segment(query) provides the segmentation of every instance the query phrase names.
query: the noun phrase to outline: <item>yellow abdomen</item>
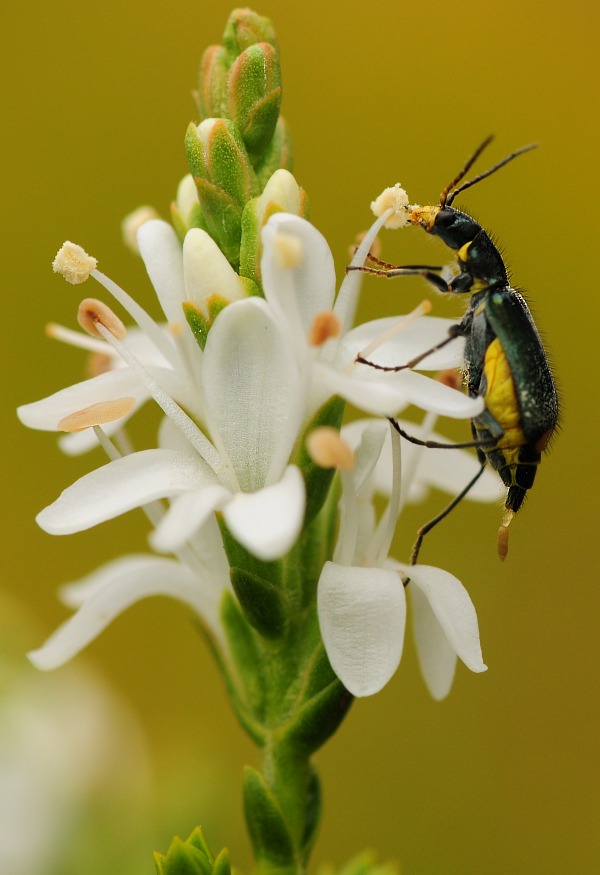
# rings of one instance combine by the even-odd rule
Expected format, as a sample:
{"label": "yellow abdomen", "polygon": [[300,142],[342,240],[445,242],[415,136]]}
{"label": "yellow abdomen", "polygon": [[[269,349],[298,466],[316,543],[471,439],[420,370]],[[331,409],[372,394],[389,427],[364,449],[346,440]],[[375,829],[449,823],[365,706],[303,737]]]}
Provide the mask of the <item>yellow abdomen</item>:
{"label": "yellow abdomen", "polygon": [[484,371],[487,383],[485,398],[486,407],[501,427],[504,433],[497,445],[500,448],[513,448],[525,445],[527,442],[521,427],[519,406],[513,379],[509,364],[499,339],[497,337],[486,350],[484,362]]}

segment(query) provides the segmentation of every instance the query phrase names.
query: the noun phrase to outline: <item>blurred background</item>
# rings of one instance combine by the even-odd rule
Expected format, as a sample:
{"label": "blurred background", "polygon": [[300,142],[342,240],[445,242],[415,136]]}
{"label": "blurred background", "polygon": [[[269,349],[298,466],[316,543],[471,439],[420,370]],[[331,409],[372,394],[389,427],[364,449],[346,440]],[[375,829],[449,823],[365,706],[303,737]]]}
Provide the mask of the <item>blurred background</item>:
{"label": "blurred background", "polygon": [[[327,236],[342,274],[351,240],[372,221],[368,203],[386,186],[401,181],[413,201],[431,203],[486,134],[497,134],[480,169],[532,140],[541,146],[459,199],[502,244],[515,284],[527,292],[553,361],[562,396],[562,430],[540,471],[526,508],[512,525],[510,555],[502,566],[496,558],[497,507],[464,504],[429,538],[421,559],[449,569],[467,585],[478,610],[487,673],[475,677],[460,665],[454,689],[446,702],[433,703],[420,679],[410,640],[399,672],[380,696],[357,702],[343,728],[318,756],[326,807],[314,861],[340,864],[367,845],[399,863],[405,875],[600,872],[600,704],[600,589],[597,576],[598,394],[599,297],[595,275],[598,132],[598,7],[586,2],[413,2],[280,3],[264,0],[256,10],[273,18],[283,51],[284,113],[295,137],[295,177],[310,195],[313,222]],[[35,725],[84,674],[114,703],[93,711],[121,754],[132,744],[140,765],[116,781],[89,781],[67,847],[52,873],[151,873],[151,849],[165,850],[172,835],[202,824],[213,850],[228,844],[235,866],[250,869],[241,811],[240,769],[255,754],[231,714],[216,670],[180,604],[150,599],[123,615],[71,666],[47,676],[29,669],[23,657],[68,615],[54,594],[59,586],[122,552],[145,549],[145,519],[136,513],[70,539],[51,538],[36,527],[33,516],[68,484],[102,461],[100,454],[70,459],[59,454],[54,436],[21,428],[13,410],[82,377],[82,355],[43,336],[48,320],[74,326],[79,294],[51,273],[51,260],[64,239],[76,240],[99,259],[101,268],[151,309],[154,305],[143,267],[121,244],[120,219],[141,203],[151,203],[165,216],[186,165],[182,136],[195,111],[191,95],[202,50],[220,39],[231,5],[223,0],[86,4],[59,0],[52,4],[8,2],[2,54],[4,313],[2,410],[5,460],[3,513],[4,650],[10,650],[10,689],[33,694]],[[422,283],[412,280],[365,283],[361,317],[406,312],[427,293]],[[399,263],[440,260],[437,244],[416,231],[383,236],[383,257]],[[395,555],[405,557],[417,526],[443,506],[444,496],[436,495],[404,517]],[[434,296],[434,315],[459,316],[460,303]],[[68,710],[56,715],[59,734],[76,729]],[[29,869],[4,867],[7,875],[47,872],[33,862]],[[0,708],[0,742],[12,719]],[[458,423],[447,432],[465,440],[467,425]],[[131,829],[123,828],[124,799]]]}

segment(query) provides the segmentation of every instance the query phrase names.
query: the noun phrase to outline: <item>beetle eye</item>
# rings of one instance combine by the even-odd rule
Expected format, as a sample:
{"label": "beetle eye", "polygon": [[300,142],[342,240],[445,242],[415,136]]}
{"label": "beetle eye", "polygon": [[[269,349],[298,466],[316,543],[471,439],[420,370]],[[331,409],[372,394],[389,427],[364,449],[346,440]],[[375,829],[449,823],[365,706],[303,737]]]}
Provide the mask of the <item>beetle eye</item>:
{"label": "beetle eye", "polygon": [[437,214],[435,220],[435,225],[444,228],[450,227],[454,223],[455,219],[455,214],[449,210],[441,209]]}

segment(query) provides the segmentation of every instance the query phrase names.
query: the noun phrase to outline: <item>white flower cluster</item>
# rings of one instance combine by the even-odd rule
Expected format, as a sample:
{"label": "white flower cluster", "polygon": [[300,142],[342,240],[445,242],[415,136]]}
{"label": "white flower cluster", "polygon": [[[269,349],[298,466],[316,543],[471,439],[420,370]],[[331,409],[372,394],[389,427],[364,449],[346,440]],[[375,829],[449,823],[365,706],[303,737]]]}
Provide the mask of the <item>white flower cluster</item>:
{"label": "white flower cluster", "polygon": [[[54,335],[94,352],[102,365],[97,375],[18,410],[22,423],[36,429],[73,431],[61,439],[64,451],[78,454],[102,442],[111,461],[75,482],[37,516],[41,528],[55,535],[82,531],[135,508],[143,508],[152,523],[151,554],[119,558],[63,590],[63,600],[77,611],[30,659],[43,670],[58,667],[88,644],[116,615],[141,598],[161,593],[182,600],[198,614],[217,643],[224,644],[218,609],[223,592],[230,588],[229,568],[216,518],[218,512],[237,541],[261,560],[274,560],[288,553],[302,530],[306,501],[305,481],[299,468],[290,461],[305,426],[328,399],[339,395],[374,418],[346,426],[342,436],[355,449],[353,469],[340,472],[342,485],[341,522],[335,556],[323,568],[318,590],[318,611],[324,642],[334,670],[353,695],[368,695],[380,689],[392,675],[401,657],[406,611],[405,588],[412,597],[416,641],[424,674],[432,693],[439,698],[449,691],[457,655],[474,671],[483,670],[475,610],[468,595],[457,579],[443,570],[419,565],[407,568],[387,557],[401,507],[432,485],[457,494],[475,471],[477,459],[463,451],[429,452],[426,466],[422,452],[412,445],[400,464],[399,437],[381,417],[395,416],[410,403],[430,412],[422,427],[430,434],[436,414],[468,419],[479,412],[483,403],[418,372],[382,373],[354,360],[384,336],[375,357],[383,365],[407,361],[445,336],[450,321],[420,316],[381,319],[351,328],[361,276],[357,271],[347,274],[337,295],[332,254],[323,236],[307,221],[289,213],[276,213],[263,228],[261,269],[264,297],[247,297],[244,285],[210,237],[198,228],[189,231],[182,246],[171,225],[155,218],[141,225],[136,241],[167,321],[160,325],[89,260],[88,271],[127,310],[135,325],[124,333],[114,329],[98,303],[86,301],[86,318],[95,328],[93,337],[53,326]],[[132,452],[122,438],[127,418],[152,397],[165,413],[156,446]],[[205,315],[214,294],[229,301],[215,319],[202,350],[183,315],[182,304],[189,301]],[[458,339],[423,361],[420,367],[431,371],[460,365],[462,344]],[[392,211],[388,210],[371,226],[352,263],[362,264],[377,233]],[[494,477],[482,477],[470,498],[493,501],[498,495]],[[389,496],[385,517],[376,524],[372,498],[377,490]]]}

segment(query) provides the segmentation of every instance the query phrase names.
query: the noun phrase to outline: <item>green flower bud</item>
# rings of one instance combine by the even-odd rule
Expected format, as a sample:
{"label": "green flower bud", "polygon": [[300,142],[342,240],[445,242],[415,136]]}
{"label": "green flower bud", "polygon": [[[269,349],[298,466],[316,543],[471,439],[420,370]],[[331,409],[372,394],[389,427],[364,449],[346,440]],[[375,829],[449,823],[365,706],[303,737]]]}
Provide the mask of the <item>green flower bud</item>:
{"label": "green flower bud", "polygon": [[241,8],[233,11],[230,16],[223,35],[223,44],[231,56],[236,57],[251,45],[260,42],[268,42],[275,46],[277,42],[273,25],[270,19],[260,15],[247,8]]}
{"label": "green flower bud", "polygon": [[225,112],[229,72],[231,61],[229,54],[222,46],[214,45],[208,47],[203,55],[199,72],[197,99],[198,110],[201,121],[207,118],[224,116]]}
{"label": "green flower bud", "polygon": [[189,164],[197,189],[202,213],[208,231],[232,265],[236,266],[239,261],[242,210],[247,201],[258,194],[258,183],[242,139],[237,128],[230,120],[210,118],[198,125],[190,124],[186,136],[186,150]]}
{"label": "green flower bud", "polygon": [[283,117],[279,116],[274,134],[261,159],[255,165],[255,170],[260,186],[264,187],[271,176],[277,170],[283,168],[291,171],[293,164],[293,151],[291,135],[288,126]]}
{"label": "green flower bud", "polygon": [[249,47],[235,61],[230,71],[228,89],[228,115],[238,126],[251,159],[255,162],[261,159],[275,132],[281,101],[281,75],[278,51],[270,43],[262,42]]}
{"label": "green flower bud", "polygon": [[242,216],[242,232],[240,250],[240,274],[250,278],[260,286],[260,260],[262,253],[261,230],[271,215],[277,212],[289,212],[305,218],[308,212],[308,200],[305,191],[299,186],[291,173],[286,170],[277,170],[268,181],[262,194],[248,203],[244,209]]}
{"label": "green flower bud", "polygon": [[[213,875],[213,868],[216,864],[205,840],[201,828],[196,828],[185,842],[178,837],[174,838],[166,855],[155,853],[154,858],[158,875]],[[225,874],[221,863],[219,871]],[[217,860],[223,856],[222,851]]]}

